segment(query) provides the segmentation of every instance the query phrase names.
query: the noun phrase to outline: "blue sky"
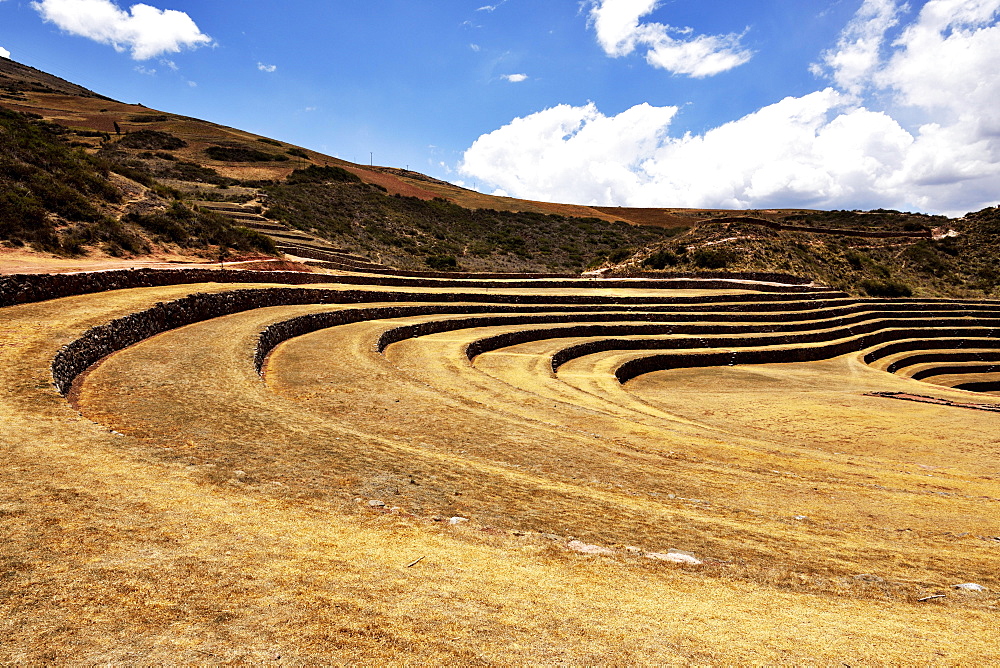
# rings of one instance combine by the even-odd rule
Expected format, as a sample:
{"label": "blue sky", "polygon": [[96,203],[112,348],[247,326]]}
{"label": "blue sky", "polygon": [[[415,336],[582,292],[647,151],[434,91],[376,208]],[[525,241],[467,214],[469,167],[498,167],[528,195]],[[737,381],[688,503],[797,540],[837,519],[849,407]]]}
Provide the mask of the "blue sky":
{"label": "blue sky", "polygon": [[888,208],[957,213],[1000,202],[1000,82],[994,60],[1000,51],[1000,0],[769,0],[485,0],[355,0],[220,3],[162,0],[136,5],[109,0],[0,0],[0,53],[115,98],[230,125],[356,161],[413,169],[487,192],[537,199],[628,206]]}

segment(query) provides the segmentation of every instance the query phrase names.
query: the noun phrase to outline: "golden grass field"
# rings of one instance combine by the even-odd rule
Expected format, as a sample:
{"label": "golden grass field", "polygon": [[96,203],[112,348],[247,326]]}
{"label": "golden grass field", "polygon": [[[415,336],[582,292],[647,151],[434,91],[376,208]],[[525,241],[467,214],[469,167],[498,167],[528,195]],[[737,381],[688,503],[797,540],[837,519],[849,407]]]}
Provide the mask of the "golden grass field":
{"label": "golden grass field", "polygon": [[[53,388],[50,366],[57,351],[95,325],[190,294],[266,286],[207,284],[116,290],[0,309],[0,663],[237,663],[909,664],[986,665],[999,661],[1000,413],[866,396],[877,390],[1000,405],[1000,396],[967,392],[883,371],[898,355],[865,365],[861,351],[810,362],[667,369],[619,384],[613,372],[625,361],[651,353],[622,346],[569,360],[553,372],[551,355],[569,345],[602,338],[571,329],[584,317],[618,326],[649,325],[648,313],[686,312],[684,323],[720,320],[713,307],[675,304],[677,299],[745,299],[754,292],[575,288],[546,283],[518,289],[484,281],[478,295],[533,294],[541,303],[533,314],[558,321],[463,322],[377,349],[378,337],[395,327],[475,317],[440,313],[364,320],[295,337],[274,348],[260,378],[252,364],[258,335],[266,326],[305,314],[394,305],[389,288],[372,304],[283,306],[250,310],[168,331],[107,357],[77,381],[68,401]],[[469,358],[465,347],[487,337],[524,329],[546,333]],[[692,553],[701,565],[669,563],[643,556],[673,549]],[[622,333],[620,340],[654,339],[667,349],[688,334]],[[580,291],[604,301],[589,311],[559,301]],[[568,549],[571,538],[611,550],[604,556]],[[737,324],[764,319],[753,306],[724,320]],[[422,290],[428,305],[456,290],[445,287]],[[613,297],[642,298],[659,309],[611,303]],[[953,335],[967,326],[945,314],[945,329]],[[979,594],[951,588],[968,581],[988,588]],[[818,302],[803,307],[803,321],[827,307]],[[718,333],[698,339],[707,352]]]}

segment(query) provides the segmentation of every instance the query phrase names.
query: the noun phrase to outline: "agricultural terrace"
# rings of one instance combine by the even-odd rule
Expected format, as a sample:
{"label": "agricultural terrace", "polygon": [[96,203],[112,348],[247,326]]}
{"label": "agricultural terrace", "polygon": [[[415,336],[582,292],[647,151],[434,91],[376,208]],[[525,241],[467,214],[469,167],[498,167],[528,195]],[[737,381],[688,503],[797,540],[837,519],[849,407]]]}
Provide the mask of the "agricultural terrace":
{"label": "agricultural terrace", "polygon": [[[1000,553],[1000,398],[997,394],[1000,302],[856,299],[823,288],[732,280],[426,279],[308,275],[316,282],[291,287],[287,274],[220,272],[217,281],[131,287],[127,280],[50,300],[16,276],[0,314],[0,436],[6,465],[0,469],[0,656],[5,663],[76,662],[358,661],[644,663],[697,662],[989,663],[999,661],[997,557]],[[953,588],[977,582],[985,592]]]}

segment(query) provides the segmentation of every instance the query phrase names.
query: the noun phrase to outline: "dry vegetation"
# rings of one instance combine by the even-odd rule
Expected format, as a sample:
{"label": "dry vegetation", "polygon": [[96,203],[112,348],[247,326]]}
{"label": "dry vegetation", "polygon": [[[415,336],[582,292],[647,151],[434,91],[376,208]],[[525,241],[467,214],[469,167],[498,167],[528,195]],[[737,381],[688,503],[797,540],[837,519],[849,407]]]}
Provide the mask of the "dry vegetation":
{"label": "dry vegetation", "polygon": [[[57,350],[91,326],[192,292],[223,291],[234,286],[202,285],[113,291],[3,309],[0,501],[0,657],[5,662],[254,662],[651,663],[988,663],[996,661],[998,469],[997,414],[864,396],[871,390],[899,390],[989,402],[991,397],[932,386],[868,366],[855,353],[821,362],[660,371],[618,385],[612,369],[640,353],[618,349],[570,360],[552,373],[551,354],[590,337],[556,331],[467,360],[466,344],[505,331],[564,328],[582,320],[648,326],[648,317],[712,324],[727,299],[759,299],[736,290],[718,306],[699,305],[712,291],[589,289],[598,302],[589,309],[558,302],[581,291],[550,284],[515,290],[484,281],[481,300],[519,292],[541,295],[535,315],[563,322],[457,322],[469,315],[369,319],[292,338],[270,355],[262,382],[253,369],[253,349],[262,327],[307,313],[390,305],[273,307],[236,314],[167,332],[109,357],[78,382],[70,404],[51,388],[49,365]],[[399,341],[378,352],[379,335],[402,325],[455,320],[448,330]],[[701,566],[657,562],[642,555],[674,548],[695,554]],[[570,537],[614,550],[609,556],[588,556],[566,549]],[[950,585],[972,581],[988,587],[986,594],[955,591]],[[767,311],[747,304],[737,322],[760,320]],[[816,296],[789,296],[787,311],[798,301],[826,309]],[[423,298],[431,305],[449,289],[437,288]],[[435,518],[469,517],[456,526]]]}

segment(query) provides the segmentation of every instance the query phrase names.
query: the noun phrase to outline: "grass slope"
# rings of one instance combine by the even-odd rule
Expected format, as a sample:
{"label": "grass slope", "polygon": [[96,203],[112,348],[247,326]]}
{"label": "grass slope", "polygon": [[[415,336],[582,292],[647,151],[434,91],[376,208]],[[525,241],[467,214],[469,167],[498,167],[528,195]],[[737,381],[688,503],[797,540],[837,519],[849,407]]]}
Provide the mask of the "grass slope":
{"label": "grass slope", "polygon": [[294,172],[285,184],[266,187],[268,215],[294,227],[322,236],[345,248],[381,259],[384,263],[402,267],[505,271],[579,271],[608,257],[625,257],[640,248],[668,237],[671,232],[657,228],[632,226],[628,224],[537,213],[468,209],[439,198],[428,200],[387,194],[383,187],[367,184],[350,172],[335,167],[311,168]]}
{"label": "grass slope", "polygon": [[706,221],[693,226],[669,241],[644,250],[622,265],[636,269],[682,271],[713,269],[733,271],[775,271],[810,277],[821,283],[856,294],[876,296],[918,296],[978,297],[995,295],[1000,284],[1000,223],[1000,208],[987,208],[958,220],[912,215],[872,216],[850,212],[828,212],[808,217],[794,215],[781,219],[796,224],[862,231],[907,231],[919,226],[939,225],[955,234],[937,239],[925,238],[870,239],[852,236],[771,230],[765,227],[741,222],[717,223]]}
{"label": "grass slope", "polygon": [[[124,190],[112,182],[111,173],[131,177],[137,190],[143,185],[156,187],[156,181],[144,166],[124,159],[122,152],[104,151],[93,154],[68,144],[63,127],[0,108],[0,236],[0,240],[12,246],[30,245],[39,250],[71,255],[83,253],[89,247],[100,247],[112,255],[149,253],[152,243],[168,243],[177,248],[207,251],[211,246],[274,252],[273,242],[255,232],[234,225],[224,217],[206,212],[196,212],[178,202],[169,205],[154,193],[141,193],[132,200],[146,199],[142,212],[128,209]],[[163,133],[156,135],[138,133],[126,136],[132,146],[148,148],[151,144],[177,146],[177,139]]]}

